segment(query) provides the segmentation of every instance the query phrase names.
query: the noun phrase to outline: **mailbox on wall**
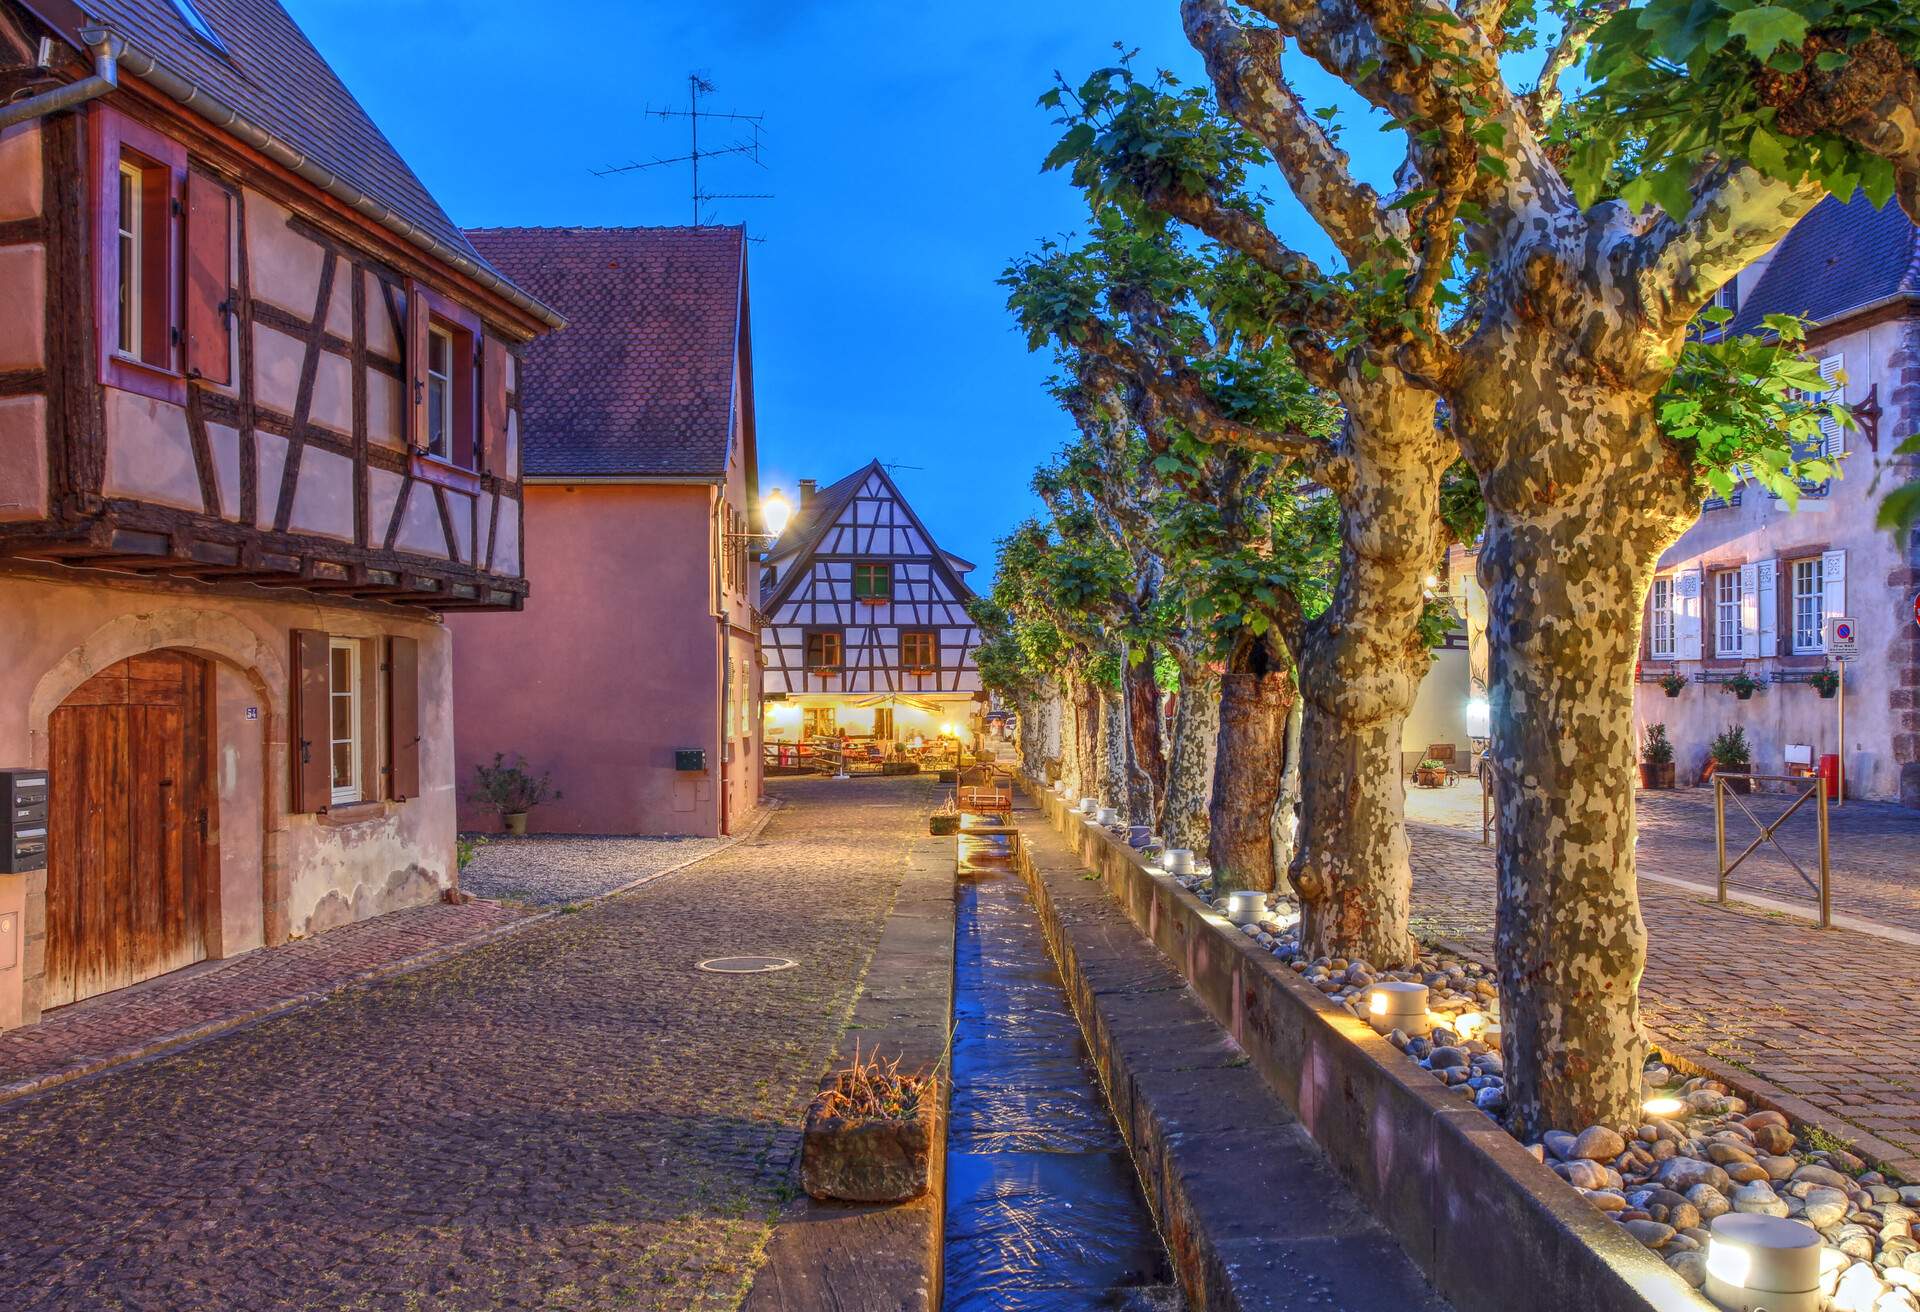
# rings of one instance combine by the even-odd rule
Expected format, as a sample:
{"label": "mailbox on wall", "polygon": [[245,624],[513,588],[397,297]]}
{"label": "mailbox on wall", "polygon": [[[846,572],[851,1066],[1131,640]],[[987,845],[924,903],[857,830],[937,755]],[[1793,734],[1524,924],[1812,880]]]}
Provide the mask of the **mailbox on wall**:
{"label": "mailbox on wall", "polygon": [[682,772],[704,772],[707,767],[705,749],[675,749],[675,770]]}
{"label": "mailbox on wall", "polygon": [[4,802],[5,812],[0,817],[0,873],[17,873],[45,868],[47,853],[48,776],[45,770],[0,770],[0,802]]}

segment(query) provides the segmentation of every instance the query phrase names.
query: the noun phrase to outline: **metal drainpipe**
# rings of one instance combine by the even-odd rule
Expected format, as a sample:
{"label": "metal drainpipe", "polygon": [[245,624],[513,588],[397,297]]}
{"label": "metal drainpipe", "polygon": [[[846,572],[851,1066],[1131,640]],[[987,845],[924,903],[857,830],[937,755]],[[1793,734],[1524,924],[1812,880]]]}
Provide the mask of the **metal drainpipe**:
{"label": "metal drainpipe", "polygon": [[113,90],[118,86],[119,60],[125,43],[117,36],[104,32],[90,47],[94,56],[95,71],[93,75],[46,92],[0,107],[0,129],[81,105]]}

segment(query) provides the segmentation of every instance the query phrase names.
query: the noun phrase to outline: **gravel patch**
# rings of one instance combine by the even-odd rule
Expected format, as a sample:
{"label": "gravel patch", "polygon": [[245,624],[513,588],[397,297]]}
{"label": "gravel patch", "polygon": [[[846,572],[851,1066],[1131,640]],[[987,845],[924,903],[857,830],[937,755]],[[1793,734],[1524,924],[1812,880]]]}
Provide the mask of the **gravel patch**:
{"label": "gravel patch", "polygon": [[546,906],[562,905],[589,899],[711,853],[733,841],[727,838],[542,835],[517,838],[490,836],[461,874],[461,889],[478,897]]}

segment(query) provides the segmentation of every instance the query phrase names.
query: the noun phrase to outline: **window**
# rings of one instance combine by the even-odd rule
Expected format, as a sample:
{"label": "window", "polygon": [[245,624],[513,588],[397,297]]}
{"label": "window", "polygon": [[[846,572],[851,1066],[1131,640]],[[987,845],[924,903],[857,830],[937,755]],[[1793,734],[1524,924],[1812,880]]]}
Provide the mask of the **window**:
{"label": "window", "polygon": [[453,401],[453,340],[451,332],[437,323],[429,328],[427,363],[428,454],[444,460],[451,459],[451,437]]}
{"label": "window", "polygon": [[838,630],[819,630],[807,634],[805,651],[806,667],[809,671],[835,671],[841,667],[843,651],[843,636]]}
{"label": "window", "polygon": [[821,707],[805,707],[803,713],[803,736],[808,739],[836,736],[837,732],[837,715],[836,708],[829,706]]}
{"label": "window", "polygon": [[203,41],[223,53],[228,53],[224,44],[192,0],[172,0],[173,7],[186,25]]}
{"label": "window", "polygon": [[361,773],[362,747],[360,691],[360,644],[352,639],[333,638],[329,645],[329,716],[331,796],[334,803],[351,803],[362,799]]}
{"label": "window", "polygon": [[873,564],[864,563],[853,566],[853,595],[856,600],[881,601],[890,598],[890,565],[885,563]]}
{"label": "window", "polygon": [[894,712],[892,707],[877,707],[874,716],[874,738],[883,741],[892,741],[895,736]]}
{"label": "window", "polygon": [[1796,654],[1817,654],[1825,652],[1825,597],[1823,560],[1819,556],[1794,561],[1791,566],[1791,591],[1793,626],[1791,651]]}
{"label": "window", "polygon": [[112,222],[115,234],[114,347],[119,356],[161,369],[173,368],[171,280],[169,253],[171,182],[169,169],[123,150],[117,162]]}
{"label": "window", "polygon": [[1742,656],[1742,594],[1740,572],[1736,569],[1715,574],[1715,602],[1714,649],[1716,656],[1736,658]]}
{"label": "window", "polygon": [[930,631],[902,631],[900,640],[901,666],[909,670],[933,670],[938,664],[936,635]]}
{"label": "window", "polygon": [[1649,624],[1649,653],[1653,659],[1674,659],[1677,655],[1677,649],[1672,578],[1662,577],[1653,581],[1650,601]]}

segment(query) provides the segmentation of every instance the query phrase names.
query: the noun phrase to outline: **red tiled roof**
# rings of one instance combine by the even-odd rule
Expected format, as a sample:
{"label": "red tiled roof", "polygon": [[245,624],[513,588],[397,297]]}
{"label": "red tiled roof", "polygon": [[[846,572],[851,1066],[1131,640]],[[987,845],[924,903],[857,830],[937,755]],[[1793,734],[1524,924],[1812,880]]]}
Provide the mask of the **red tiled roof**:
{"label": "red tiled roof", "polygon": [[569,326],[532,343],[527,356],[522,394],[526,473],[533,475],[721,475],[725,471],[734,419],[736,351],[744,350],[745,239],[740,227],[694,228],[496,228],[468,230],[470,240],[504,275],[565,316]]}

